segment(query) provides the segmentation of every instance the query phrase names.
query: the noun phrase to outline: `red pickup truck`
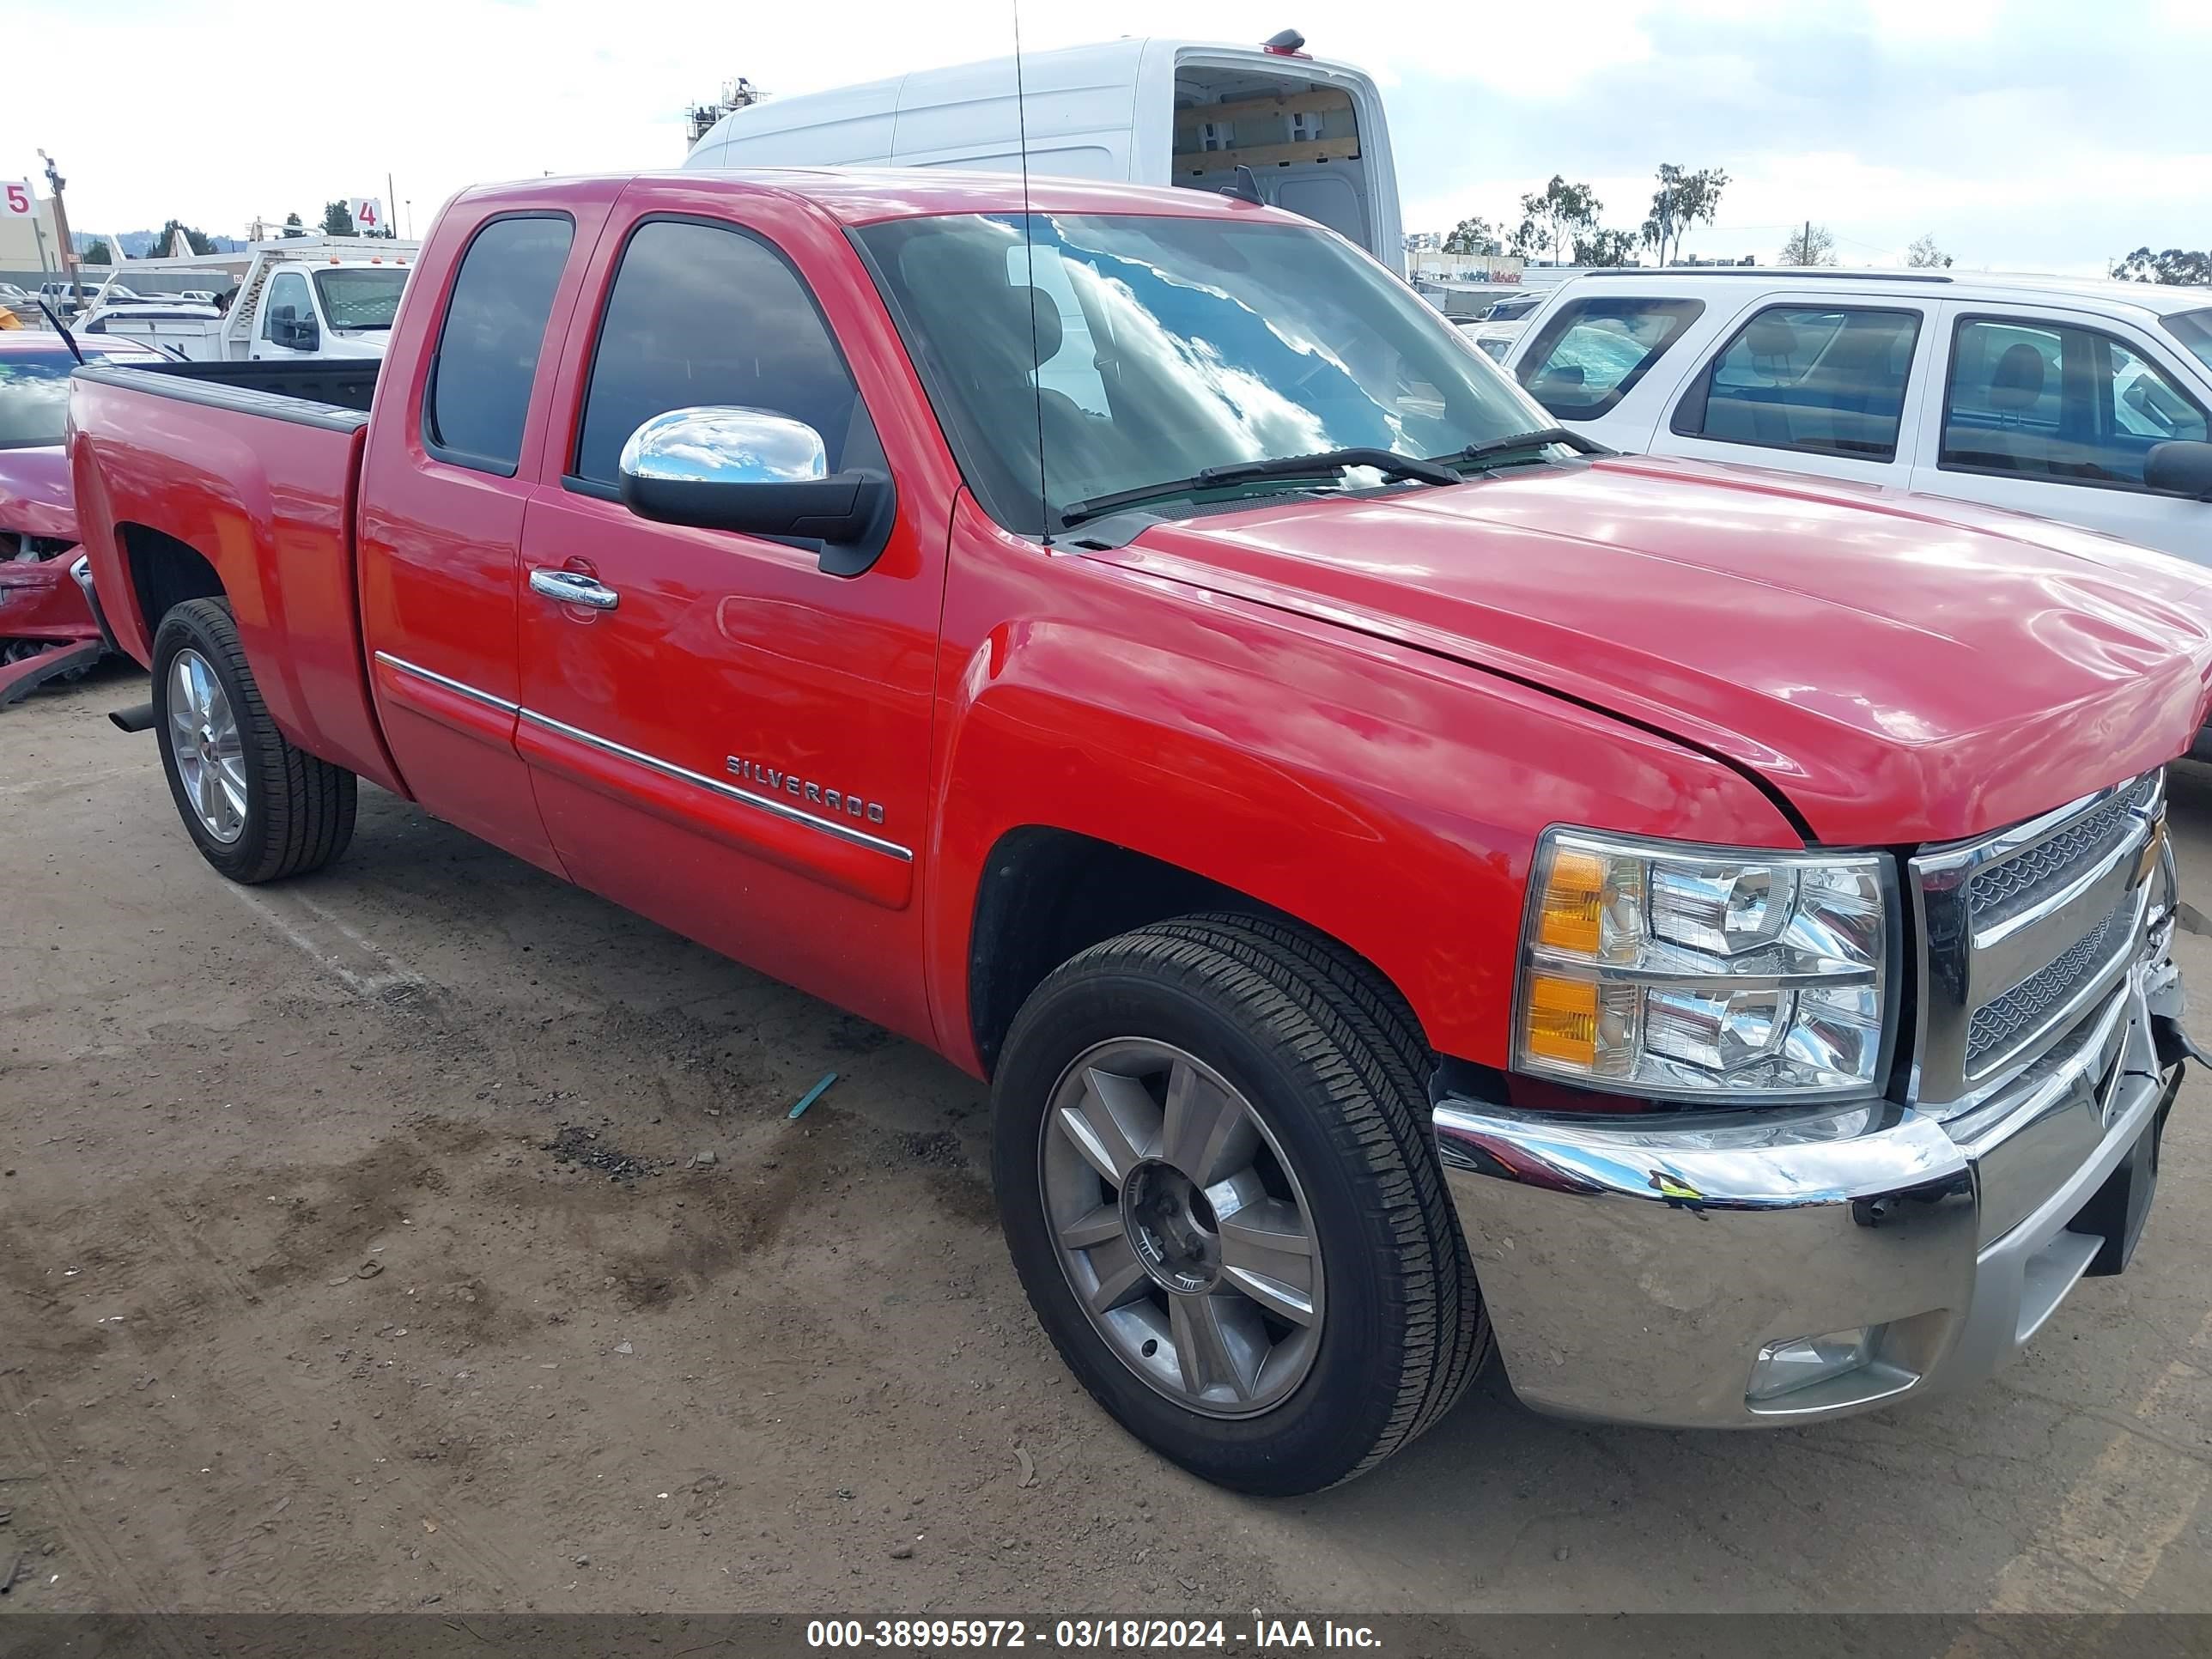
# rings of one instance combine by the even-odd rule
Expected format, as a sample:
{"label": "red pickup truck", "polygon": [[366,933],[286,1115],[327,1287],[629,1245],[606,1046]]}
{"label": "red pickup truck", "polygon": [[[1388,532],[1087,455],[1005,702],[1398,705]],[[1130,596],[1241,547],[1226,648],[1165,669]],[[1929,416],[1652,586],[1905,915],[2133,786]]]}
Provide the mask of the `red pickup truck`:
{"label": "red pickup truck", "polygon": [[364,779],[562,877],[939,1051],[993,1087],[994,1178],[1015,1266],[1065,1360],[1122,1424],[1186,1468],[1247,1491],[1304,1492],[1364,1470],[1437,1420],[1495,1343],[1520,1397],[1552,1412],[1688,1427],[1802,1423],[1974,1381],[2018,1350],[2083,1274],[2118,1271],[2136,1242],[2184,1058],[2162,774],[2203,722],[2212,660],[2205,582],[2179,563],[2033,521],[1756,471],[1613,457],[1559,429],[1399,281],[1332,234],[1283,213],[1196,192],[940,174],[795,173],[534,181],[459,197],[429,238],[381,365],[322,365],[313,393],[251,367],[82,370],[72,386],[73,477],[106,624],[155,678],[151,720],[186,831],[219,872],[252,883],[317,869],[346,846]]}

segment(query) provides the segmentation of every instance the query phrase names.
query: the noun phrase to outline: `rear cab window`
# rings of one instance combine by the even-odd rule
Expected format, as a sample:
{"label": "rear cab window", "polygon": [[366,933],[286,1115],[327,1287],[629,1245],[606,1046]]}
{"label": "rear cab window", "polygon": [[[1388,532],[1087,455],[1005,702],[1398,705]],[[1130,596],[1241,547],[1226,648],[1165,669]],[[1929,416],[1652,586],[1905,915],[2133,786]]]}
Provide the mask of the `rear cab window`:
{"label": "rear cab window", "polygon": [[1770,305],[1750,317],[1709,364],[1679,404],[1671,426],[1674,434],[1716,441],[1885,462],[1895,460],[1906,390],[1923,318],[1918,310],[1813,303]]}
{"label": "rear cab window", "polygon": [[423,404],[422,439],[427,452],[443,461],[507,478],[516,474],[530,399],[556,292],[574,240],[574,223],[566,214],[520,214],[494,218],[477,232],[463,258],[448,299]]}
{"label": "rear cab window", "polygon": [[1605,296],[1571,301],[1547,320],[1518,372],[1523,386],[1548,412],[1562,419],[1593,419],[1612,411],[1705,310],[1703,302],[1695,299]]}

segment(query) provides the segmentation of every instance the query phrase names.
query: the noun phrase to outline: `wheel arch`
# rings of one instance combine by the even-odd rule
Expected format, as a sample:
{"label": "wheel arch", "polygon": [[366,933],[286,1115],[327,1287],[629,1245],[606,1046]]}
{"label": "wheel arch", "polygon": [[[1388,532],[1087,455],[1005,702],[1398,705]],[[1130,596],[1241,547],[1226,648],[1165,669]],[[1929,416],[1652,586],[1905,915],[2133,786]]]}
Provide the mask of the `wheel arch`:
{"label": "wheel arch", "polygon": [[228,597],[222,580],[213,562],[194,545],[174,535],[143,523],[123,522],[116,526],[130,586],[130,602],[149,647],[164,617],[175,605],[197,599],[221,599]]}
{"label": "wheel arch", "polygon": [[[1007,1032],[1029,995],[1052,971],[1094,944],[1171,917],[1207,910],[1263,917],[1308,931],[1360,960],[1403,1001],[1403,989],[1352,943],[1245,891],[1162,859],[1087,834],[1043,824],[1024,824],[1000,834],[985,859],[974,907],[967,958],[969,1034],[987,1077],[992,1073]],[[1408,1004],[1407,1016],[1419,1028]]]}

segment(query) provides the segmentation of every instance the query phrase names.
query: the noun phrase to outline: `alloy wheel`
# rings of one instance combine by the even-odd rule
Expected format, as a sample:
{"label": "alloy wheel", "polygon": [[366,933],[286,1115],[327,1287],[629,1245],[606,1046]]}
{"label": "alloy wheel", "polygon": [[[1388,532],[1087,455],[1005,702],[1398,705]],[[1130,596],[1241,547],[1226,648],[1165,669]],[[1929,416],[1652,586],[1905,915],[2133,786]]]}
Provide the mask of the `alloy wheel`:
{"label": "alloy wheel", "polygon": [[1289,1162],[1252,1103],[1209,1066],[1178,1048],[1147,1039],[1121,1038],[1094,1046],[1069,1066],[1055,1085],[1040,1130],[1040,1173],[1044,1207],[1061,1269],[1092,1323],[1116,1356],[1148,1385],[1191,1411],[1221,1418],[1252,1417],[1281,1404],[1311,1370],[1325,1316],[1322,1265],[1310,1212]]}
{"label": "alloy wheel", "polygon": [[185,793],[203,828],[219,843],[234,843],[243,832],[248,802],[248,784],[238,724],[227,696],[208,660],[190,647],[177,651],[169,665],[167,712],[173,752]]}

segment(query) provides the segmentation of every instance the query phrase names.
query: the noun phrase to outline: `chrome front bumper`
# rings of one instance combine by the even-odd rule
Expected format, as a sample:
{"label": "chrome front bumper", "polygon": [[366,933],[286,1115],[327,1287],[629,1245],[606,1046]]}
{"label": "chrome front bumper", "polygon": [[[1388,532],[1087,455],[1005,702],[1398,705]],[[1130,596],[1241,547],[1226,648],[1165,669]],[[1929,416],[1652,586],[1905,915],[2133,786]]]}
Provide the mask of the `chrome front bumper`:
{"label": "chrome front bumper", "polygon": [[[2127,1182],[2148,1182],[2151,1153],[2179,1079],[2180,984],[2156,929],[2119,987],[2071,1036],[1996,1096],[1947,1120],[1894,1104],[1601,1119],[1526,1113],[1453,1095],[1435,1103],[1436,1139],[1512,1386],[1529,1406],[1561,1415],[1680,1427],[1747,1427],[1814,1420],[1973,1383],[1992,1374],[2027,1343],[2086,1271],[2117,1272],[2125,1251],[2108,1218]],[[1770,1346],[1863,1328],[1875,1331],[1859,1369],[1768,1400],[1750,1397],[1754,1369]]]}

